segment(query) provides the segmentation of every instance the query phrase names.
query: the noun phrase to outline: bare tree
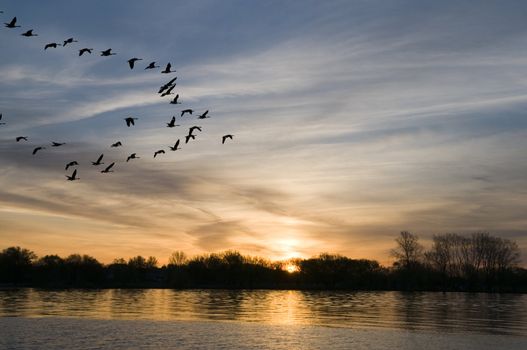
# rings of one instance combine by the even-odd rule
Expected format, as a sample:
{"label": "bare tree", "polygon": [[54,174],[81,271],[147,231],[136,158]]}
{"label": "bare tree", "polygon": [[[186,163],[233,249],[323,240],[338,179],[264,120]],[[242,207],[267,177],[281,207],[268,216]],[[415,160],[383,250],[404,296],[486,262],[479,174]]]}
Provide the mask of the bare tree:
{"label": "bare tree", "polygon": [[398,246],[395,249],[391,250],[391,254],[397,261],[400,265],[406,268],[413,266],[421,260],[423,255],[423,246],[417,241],[419,240],[417,236],[407,231],[401,231],[399,237],[395,239]]}
{"label": "bare tree", "polygon": [[186,255],[183,251],[176,251],[172,253],[169,258],[169,265],[181,266],[185,264],[188,260],[187,256]]}
{"label": "bare tree", "polygon": [[453,277],[462,277],[466,278],[473,274],[481,272],[490,277],[501,271],[513,268],[519,263],[519,249],[516,243],[507,239],[492,236],[487,233],[480,232],[472,234],[468,237],[453,233],[434,235],[432,249],[424,254],[432,267],[446,276]]}

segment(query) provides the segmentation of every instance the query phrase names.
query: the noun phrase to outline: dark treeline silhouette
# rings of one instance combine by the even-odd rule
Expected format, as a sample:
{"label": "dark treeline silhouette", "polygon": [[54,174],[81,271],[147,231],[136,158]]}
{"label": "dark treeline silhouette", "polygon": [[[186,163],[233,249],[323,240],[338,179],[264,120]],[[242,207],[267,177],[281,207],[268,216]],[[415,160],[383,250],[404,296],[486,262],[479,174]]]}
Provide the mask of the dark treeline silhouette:
{"label": "dark treeline silhouette", "polygon": [[403,231],[396,240],[396,247],[391,251],[395,261],[392,267],[383,267],[375,260],[353,259],[343,256],[324,253],[308,259],[296,259],[275,262],[256,257],[245,256],[235,251],[208,254],[188,258],[182,251],[176,251],[170,256],[168,264],[160,267],[156,258],[137,256],[128,260],[116,259],[110,264],[104,265],[88,255],[73,254],[65,258],[54,255],[48,255],[38,258],[32,251],[18,247],[10,247],[0,252],[0,284],[4,286],[26,286],[46,288],[233,288],[310,289],[384,290],[474,291],[511,292],[527,292],[527,270],[519,266],[519,249],[515,242],[485,233],[475,233],[469,236],[450,233],[434,236],[429,250],[425,250],[416,235]]}

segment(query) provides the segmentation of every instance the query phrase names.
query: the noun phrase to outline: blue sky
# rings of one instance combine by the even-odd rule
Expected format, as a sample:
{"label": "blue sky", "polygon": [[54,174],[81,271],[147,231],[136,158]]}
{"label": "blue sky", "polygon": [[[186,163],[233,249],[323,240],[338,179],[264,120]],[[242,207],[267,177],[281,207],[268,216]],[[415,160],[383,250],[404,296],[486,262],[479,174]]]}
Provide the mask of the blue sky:
{"label": "blue sky", "polygon": [[[156,255],[163,261],[175,249],[191,254],[231,249],[272,258],[305,257],[325,251],[389,261],[389,250],[400,229],[418,233],[426,244],[434,233],[486,231],[518,241],[523,252],[527,252],[527,121],[525,114],[527,99],[527,4],[520,1],[191,1],[74,1],[3,1],[2,23],[17,15],[21,29],[0,29],[0,110],[7,124],[0,127],[0,244],[21,245],[42,253],[86,252],[104,260],[119,256]],[[155,94],[158,88],[176,74],[181,105],[173,106]],[[165,123],[182,109],[210,110],[210,120],[177,119],[181,127],[165,128]],[[185,135],[191,125],[202,125],[203,133],[180,151],[169,152],[167,147]],[[103,152],[107,162],[116,161],[114,174],[102,174],[88,163]],[[147,62],[171,63],[178,72],[170,76],[142,69]],[[77,159],[80,182],[65,182],[64,163]],[[61,42],[71,36],[79,40],[65,48],[42,50],[47,42]],[[135,70],[129,70],[126,60],[132,57],[144,58]],[[138,116],[137,126],[126,128],[123,117]],[[111,47],[118,55],[100,58],[98,52]],[[94,54],[77,57],[79,48],[95,48]],[[40,36],[27,39],[19,34],[31,28]],[[125,157],[135,151],[142,159],[126,164]],[[221,146],[221,135],[234,134],[233,141]],[[51,141],[68,142],[57,150],[48,147]],[[38,156],[31,156],[33,147],[48,145]],[[163,147],[168,153],[153,160],[153,152]],[[28,143],[15,143],[15,136],[29,136]],[[116,140],[124,142],[121,149],[108,148]]]}

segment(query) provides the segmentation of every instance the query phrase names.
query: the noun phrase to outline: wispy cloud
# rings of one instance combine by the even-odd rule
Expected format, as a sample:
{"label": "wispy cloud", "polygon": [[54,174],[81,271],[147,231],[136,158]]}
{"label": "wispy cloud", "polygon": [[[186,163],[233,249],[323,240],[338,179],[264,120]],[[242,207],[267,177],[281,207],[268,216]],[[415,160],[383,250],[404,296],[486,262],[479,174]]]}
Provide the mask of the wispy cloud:
{"label": "wispy cloud", "polygon": [[[489,230],[516,239],[527,252],[523,214],[525,210],[527,124],[522,114],[527,104],[524,13],[525,5],[518,3],[484,3],[476,7],[451,1],[424,4],[418,1],[301,3],[267,2],[263,3],[200,1],[182,5],[168,1],[146,8],[141,2],[80,5],[85,16],[70,15],[71,3],[62,1],[58,14],[35,3],[31,12],[25,4],[13,4],[5,12],[19,13],[22,23],[33,23],[43,36],[26,41],[13,31],[0,31],[4,49],[0,54],[0,110],[7,125],[0,127],[0,225],[10,233],[0,240],[2,244],[15,244],[24,231],[24,244],[34,242],[41,251],[52,252],[55,246],[64,252],[75,243],[100,256],[144,254],[169,253],[174,247],[198,253],[232,248],[276,258],[330,251],[385,260],[394,235],[401,229],[415,230],[426,238],[439,231]],[[151,60],[163,65],[170,60],[178,72],[177,89],[183,105],[173,106],[154,92],[171,77],[142,69]],[[183,108],[211,111],[211,119],[177,118],[178,128],[165,128],[166,122]],[[204,131],[178,152],[169,152],[167,146],[182,140],[191,125],[201,125]],[[82,41],[76,46],[43,52],[43,43],[72,35]],[[113,47],[119,54],[109,59],[94,55],[78,58],[77,49],[85,44],[98,50]],[[78,160],[81,182],[66,183],[63,170],[66,161]],[[115,173],[103,175],[89,162],[104,152],[106,163],[116,161]],[[31,155],[32,148],[56,140],[68,142],[65,147]],[[145,59],[131,72],[125,61],[134,55]],[[139,116],[137,126],[127,129],[122,118],[129,115]],[[14,136],[29,135],[29,143],[15,143]],[[134,163],[124,161],[134,151],[142,157]],[[221,135],[234,134],[232,142],[221,145]],[[121,149],[108,148],[117,139],[124,143]],[[153,160],[153,152],[162,148],[168,152]]]}

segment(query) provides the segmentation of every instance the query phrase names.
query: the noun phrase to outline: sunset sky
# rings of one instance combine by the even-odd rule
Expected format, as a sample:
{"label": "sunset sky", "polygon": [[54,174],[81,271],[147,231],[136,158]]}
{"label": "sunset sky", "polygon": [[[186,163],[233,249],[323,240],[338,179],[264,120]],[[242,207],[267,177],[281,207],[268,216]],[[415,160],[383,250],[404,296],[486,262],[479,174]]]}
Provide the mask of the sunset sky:
{"label": "sunset sky", "polygon": [[[243,253],[277,259],[308,257],[325,251],[390,263],[389,251],[399,230],[415,231],[426,245],[435,233],[484,231],[517,241],[524,255],[527,251],[527,1],[357,1],[34,1],[3,1],[0,6],[2,23],[16,16],[22,28],[0,28],[0,112],[6,125],[0,125],[0,249],[17,244],[41,254],[87,253],[106,263],[117,257],[152,254],[165,263],[172,250],[183,250],[189,255],[235,249]],[[181,105],[173,106],[156,94],[159,87],[176,75]],[[203,126],[203,132],[175,153],[167,150],[194,125]],[[103,174],[92,164],[102,152],[106,164],[116,161],[115,173]],[[175,74],[144,70],[149,61],[172,64]],[[77,160],[79,181],[66,181],[65,163]],[[45,43],[61,42],[71,36],[80,42],[44,51]],[[178,119],[181,109],[194,108],[194,116]],[[134,127],[126,128],[123,117],[139,117]],[[132,71],[126,61],[133,57],[143,58]],[[195,115],[208,109],[212,118],[198,121]],[[95,48],[92,55],[77,56],[79,48]],[[111,48],[117,55],[101,58],[100,51]],[[19,35],[31,28],[39,36],[27,38]],[[180,127],[165,127],[174,114]],[[135,152],[142,158],[126,163],[126,156]],[[234,134],[234,139],[221,144],[223,134]],[[60,148],[50,148],[51,141],[68,143]],[[153,160],[153,152],[162,148],[167,152]],[[37,146],[48,147],[34,156],[30,153]],[[28,136],[28,142],[15,142],[15,136]],[[108,147],[119,139],[122,148]]]}

